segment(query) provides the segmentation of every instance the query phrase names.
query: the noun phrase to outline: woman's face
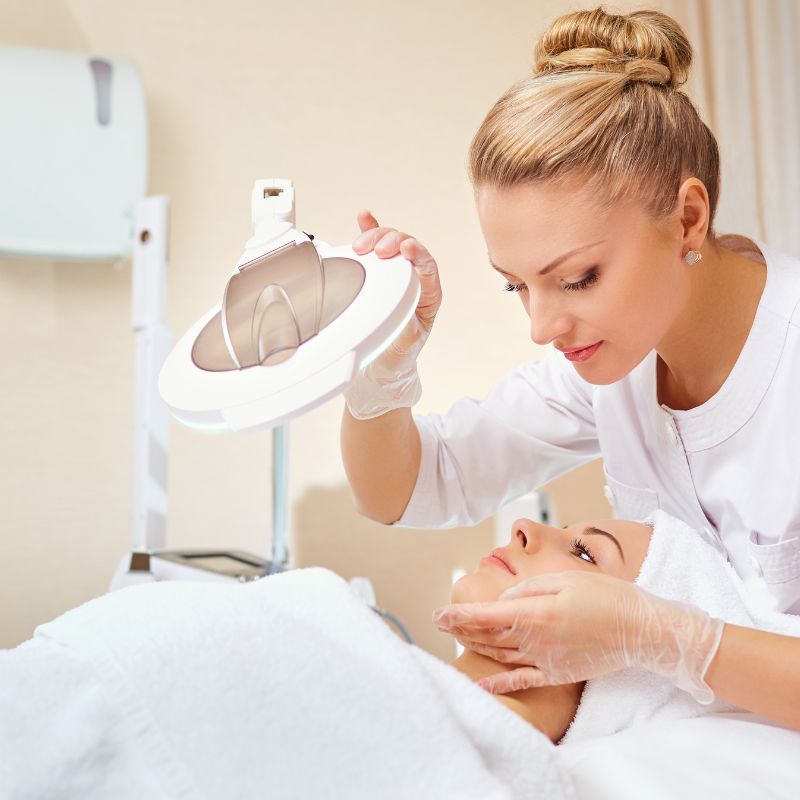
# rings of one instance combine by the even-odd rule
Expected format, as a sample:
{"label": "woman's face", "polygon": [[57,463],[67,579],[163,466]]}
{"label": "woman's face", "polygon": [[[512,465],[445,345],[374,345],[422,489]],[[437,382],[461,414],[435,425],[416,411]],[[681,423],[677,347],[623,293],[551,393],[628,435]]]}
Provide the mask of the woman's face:
{"label": "woman's face", "polygon": [[[600,213],[587,190],[547,185],[526,185],[505,189],[484,185],[476,191],[477,210],[490,261],[510,285],[514,286],[530,320],[530,338],[539,345],[551,343],[561,351],[589,348],[568,358],[582,378],[599,386],[620,380],[660,343],[689,299],[689,271],[682,259],[682,227],[678,214],[657,226],[635,201],[618,204],[608,213]],[[551,271],[541,274],[550,264],[558,264]]]}
{"label": "woman's face", "polygon": [[462,577],[451,588],[451,603],[491,601],[496,600],[502,592],[530,577],[571,570],[595,571],[632,581],[637,577],[649,546],[652,531],[649,526],[637,522],[618,520],[595,520],[574,524],[561,529],[541,524],[522,517],[513,523],[509,545],[492,551],[500,558],[487,556],[481,559],[475,571]]}

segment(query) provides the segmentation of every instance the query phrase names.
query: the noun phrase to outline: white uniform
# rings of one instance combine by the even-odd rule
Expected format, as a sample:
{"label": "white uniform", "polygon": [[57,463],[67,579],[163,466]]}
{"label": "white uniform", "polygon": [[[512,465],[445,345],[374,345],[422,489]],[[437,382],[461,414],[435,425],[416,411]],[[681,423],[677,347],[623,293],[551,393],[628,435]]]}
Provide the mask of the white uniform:
{"label": "white uniform", "polygon": [[618,518],[637,519],[659,507],[691,525],[725,551],[741,578],[763,581],[778,610],[800,613],[800,261],[757,242],[767,262],[767,280],[749,336],[731,373],[719,391],[700,407],[678,412],[658,405],[656,389],[656,354],[653,350],[626,378],[607,386],[593,386],[582,379],[565,357],[553,349],[544,360],[523,363],[506,374],[483,400],[461,397],[446,414],[414,415],[422,441],[421,469],[408,507],[395,525],[418,528],[443,528],[476,524],[513,499],[600,455],[605,460],[606,494]]}

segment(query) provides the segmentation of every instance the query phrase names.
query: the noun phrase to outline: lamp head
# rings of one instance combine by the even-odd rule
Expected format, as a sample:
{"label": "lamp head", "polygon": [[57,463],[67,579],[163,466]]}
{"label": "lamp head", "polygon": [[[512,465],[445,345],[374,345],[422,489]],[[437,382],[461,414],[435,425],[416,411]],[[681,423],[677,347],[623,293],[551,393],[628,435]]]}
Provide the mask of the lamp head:
{"label": "lamp head", "polygon": [[293,227],[293,192],[290,181],[257,181],[252,195],[254,232],[225,285],[221,302],[201,317],[178,342],[161,371],[158,389],[174,415],[186,424],[217,429],[248,430],[274,427],[315,407],[345,390],[357,373],[393,341],[414,314],[420,291],[415,271],[405,258],[381,259],[374,254],[358,255],[349,246],[333,247]]}

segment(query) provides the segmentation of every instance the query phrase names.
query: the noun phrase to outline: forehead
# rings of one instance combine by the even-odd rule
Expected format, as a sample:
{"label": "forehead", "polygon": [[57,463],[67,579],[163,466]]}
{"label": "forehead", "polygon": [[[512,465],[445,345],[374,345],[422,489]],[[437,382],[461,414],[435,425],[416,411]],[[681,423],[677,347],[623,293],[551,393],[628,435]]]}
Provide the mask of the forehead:
{"label": "forehead", "polygon": [[628,202],[604,211],[588,188],[574,185],[529,184],[505,188],[482,186],[476,192],[476,203],[478,215],[491,260],[507,272],[515,268],[534,269],[540,268],[567,252],[585,244],[609,238],[609,232],[619,228],[620,220],[626,219],[629,226],[633,220]]}
{"label": "forehead", "polygon": [[575,524],[575,528],[580,528],[593,527],[613,533],[620,541],[624,547],[625,542],[632,539],[639,540],[644,537],[649,540],[652,533],[650,526],[635,521],[614,519],[597,519]]}

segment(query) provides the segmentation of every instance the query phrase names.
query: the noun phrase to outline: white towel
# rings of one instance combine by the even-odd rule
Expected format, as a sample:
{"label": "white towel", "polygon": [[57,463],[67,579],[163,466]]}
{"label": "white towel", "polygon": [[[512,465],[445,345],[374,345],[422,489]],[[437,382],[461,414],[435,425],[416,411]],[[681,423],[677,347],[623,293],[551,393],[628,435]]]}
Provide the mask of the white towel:
{"label": "white towel", "polygon": [[[654,525],[650,546],[635,583],[657,596],[698,606],[713,616],[726,622],[800,637],[800,617],[774,611],[762,581],[754,580],[745,584],[727,560],[724,554],[686,524],[660,510],[647,520]],[[645,670],[625,669],[587,682],[577,713],[561,744],[568,744],[588,738],[616,733],[647,721],[688,718],[720,712],[738,711],[735,707],[716,699],[709,705],[700,704],[688,693],[677,688],[667,679]]]}
{"label": "white towel", "polygon": [[319,567],[278,574],[248,585],[167,582],[127,588],[88,603],[37,629],[33,640],[0,656],[0,735],[5,773],[0,766],[0,796],[7,800],[30,797],[199,798],[483,798],[573,798],[572,783],[555,746],[543,735],[451,666],[399,638],[336,574]]}

